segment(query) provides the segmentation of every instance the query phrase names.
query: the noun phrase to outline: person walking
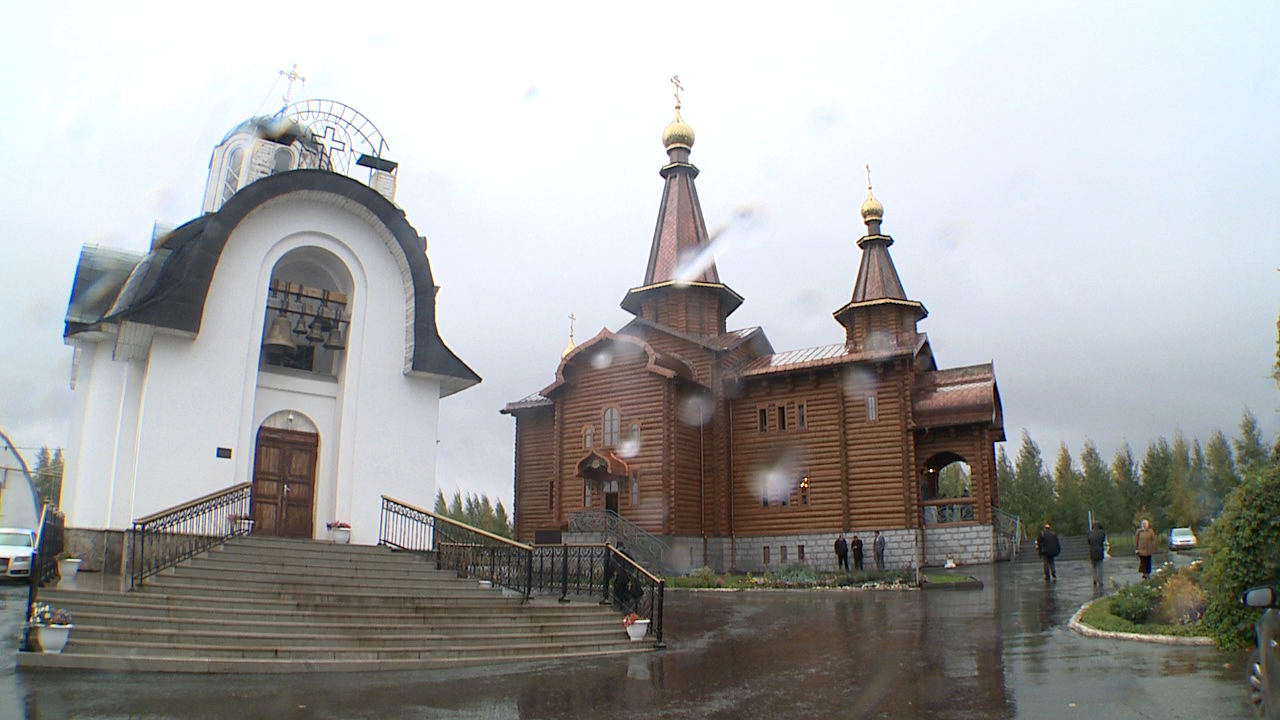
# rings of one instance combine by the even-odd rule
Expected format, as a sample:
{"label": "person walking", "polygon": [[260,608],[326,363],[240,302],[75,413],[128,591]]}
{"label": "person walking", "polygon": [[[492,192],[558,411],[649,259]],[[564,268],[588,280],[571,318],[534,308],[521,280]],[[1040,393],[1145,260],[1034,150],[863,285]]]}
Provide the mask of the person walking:
{"label": "person walking", "polygon": [[1045,581],[1056,580],[1056,566],[1055,559],[1059,555],[1061,548],[1060,542],[1056,534],[1052,529],[1050,523],[1046,522],[1036,541],[1037,550],[1042,560]]}
{"label": "person walking", "polygon": [[864,568],[864,543],[855,533],[851,544],[853,552],[853,566],[855,571],[862,571]]}
{"label": "person walking", "polygon": [[874,557],[877,570],[883,571],[885,568],[885,561],[886,541],[885,537],[881,535],[880,531],[876,530],[874,535],[873,546]]}
{"label": "person walking", "polygon": [[834,544],[834,549],[837,561],[837,570],[849,571],[848,554],[849,545],[842,531],[839,535]]}
{"label": "person walking", "polygon": [[1104,586],[1103,579],[1103,565],[1107,537],[1101,522],[1095,522],[1087,537],[1089,548],[1093,587],[1100,588]]}
{"label": "person walking", "polygon": [[1139,559],[1139,571],[1143,579],[1147,579],[1151,573],[1151,559],[1156,549],[1156,533],[1150,526],[1149,521],[1145,518],[1141,520],[1140,527],[1135,536],[1135,553]]}

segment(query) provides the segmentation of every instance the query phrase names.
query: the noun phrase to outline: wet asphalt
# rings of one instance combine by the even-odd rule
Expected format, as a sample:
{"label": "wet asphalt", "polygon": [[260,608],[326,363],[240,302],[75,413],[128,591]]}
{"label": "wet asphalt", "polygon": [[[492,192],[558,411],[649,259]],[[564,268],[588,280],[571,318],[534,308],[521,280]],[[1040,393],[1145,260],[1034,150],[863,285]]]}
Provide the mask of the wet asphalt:
{"label": "wet asphalt", "polygon": [[[960,569],[985,583],[981,590],[668,592],[666,617],[668,650],[643,655],[416,673],[270,676],[185,676],[17,671],[10,660],[0,666],[0,720],[213,718],[358,719],[460,718],[493,720],[547,718],[1073,718],[1092,720],[1250,718],[1243,672],[1244,652],[1081,637],[1067,627],[1071,615],[1092,596],[1087,560],[1059,562],[1059,581],[1045,585],[1037,562]],[[23,586],[0,586],[0,647],[15,648],[27,597]],[[1119,583],[1136,580],[1134,563],[1116,559],[1106,569]]]}

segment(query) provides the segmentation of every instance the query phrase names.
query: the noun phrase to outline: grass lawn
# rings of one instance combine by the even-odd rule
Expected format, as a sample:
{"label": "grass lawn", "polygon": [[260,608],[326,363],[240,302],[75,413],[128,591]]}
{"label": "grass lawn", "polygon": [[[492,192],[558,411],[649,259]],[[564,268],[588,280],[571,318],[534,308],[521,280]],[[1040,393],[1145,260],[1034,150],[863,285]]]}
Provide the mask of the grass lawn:
{"label": "grass lawn", "polygon": [[957,583],[966,582],[973,582],[975,579],[967,575],[953,574],[937,574],[927,573],[924,575],[926,582],[937,584]]}

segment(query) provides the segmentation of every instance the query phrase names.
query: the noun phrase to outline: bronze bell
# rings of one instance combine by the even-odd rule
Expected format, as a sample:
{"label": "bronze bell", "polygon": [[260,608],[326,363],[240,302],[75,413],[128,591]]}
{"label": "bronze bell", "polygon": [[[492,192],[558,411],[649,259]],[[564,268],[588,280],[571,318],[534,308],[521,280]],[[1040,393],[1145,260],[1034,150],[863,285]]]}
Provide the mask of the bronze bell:
{"label": "bronze bell", "polygon": [[292,338],[288,319],[283,314],[279,314],[273,322],[271,329],[263,344],[266,349],[284,352],[289,352],[296,349],[296,345]]}
{"label": "bronze bell", "polygon": [[308,334],[308,328],[305,321],[305,316],[300,313],[297,322],[292,332],[297,335],[304,336]]}
{"label": "bronze bell", "polygon": [[340,328],[341,326],[339,322],[334,322],[332,327],[324,343],[325,348],[331,350],[345,350],[346,346],[343,334]]}
{"label": "bronze bell", "polygon": [[325,322],[319,318],[315,318],[310,325],[306,335],[306,340],[313,345],[319,344],[325,340],[324,329]]}

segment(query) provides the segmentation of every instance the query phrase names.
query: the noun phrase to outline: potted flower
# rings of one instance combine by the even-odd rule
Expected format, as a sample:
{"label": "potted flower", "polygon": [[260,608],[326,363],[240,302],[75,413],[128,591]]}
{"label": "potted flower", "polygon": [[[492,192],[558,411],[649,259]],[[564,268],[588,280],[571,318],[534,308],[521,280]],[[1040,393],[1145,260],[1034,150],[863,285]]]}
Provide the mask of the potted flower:
{"label": "potted flower", "polygon": [[63,608],[53,608],[48,603],[37,602],[33,604],[27,626],[30,639],[45,653],[60,653],[66,645],[72,626],[71,614]]}
{"label": "potted flower", "polygon": [[65,551],[60,553],[57,560],[60,579],[58,585],[59,588],[76,588],[76,575],[81,564],[81,560],[73,556],[70,552]]}
{"label": "potted flower", "polygon": [[351,527],[347,522],[338,520],[327,522],[327,528],[329,532],[331,541],[338,544],[347,544],[350,540]]}
{"label": "potted flower", "polygon": [[649,629],[650,620],[641,618],[633,612],[623,617],[623,626],[627,633],[631,641],[640,641],[645,637]]}
{"label": "potted flower", "polygon": [[232,535],[246,535],[251,533],[254,525],[254,521],[250,515],[239,513],[231,513],[228,518]]}

